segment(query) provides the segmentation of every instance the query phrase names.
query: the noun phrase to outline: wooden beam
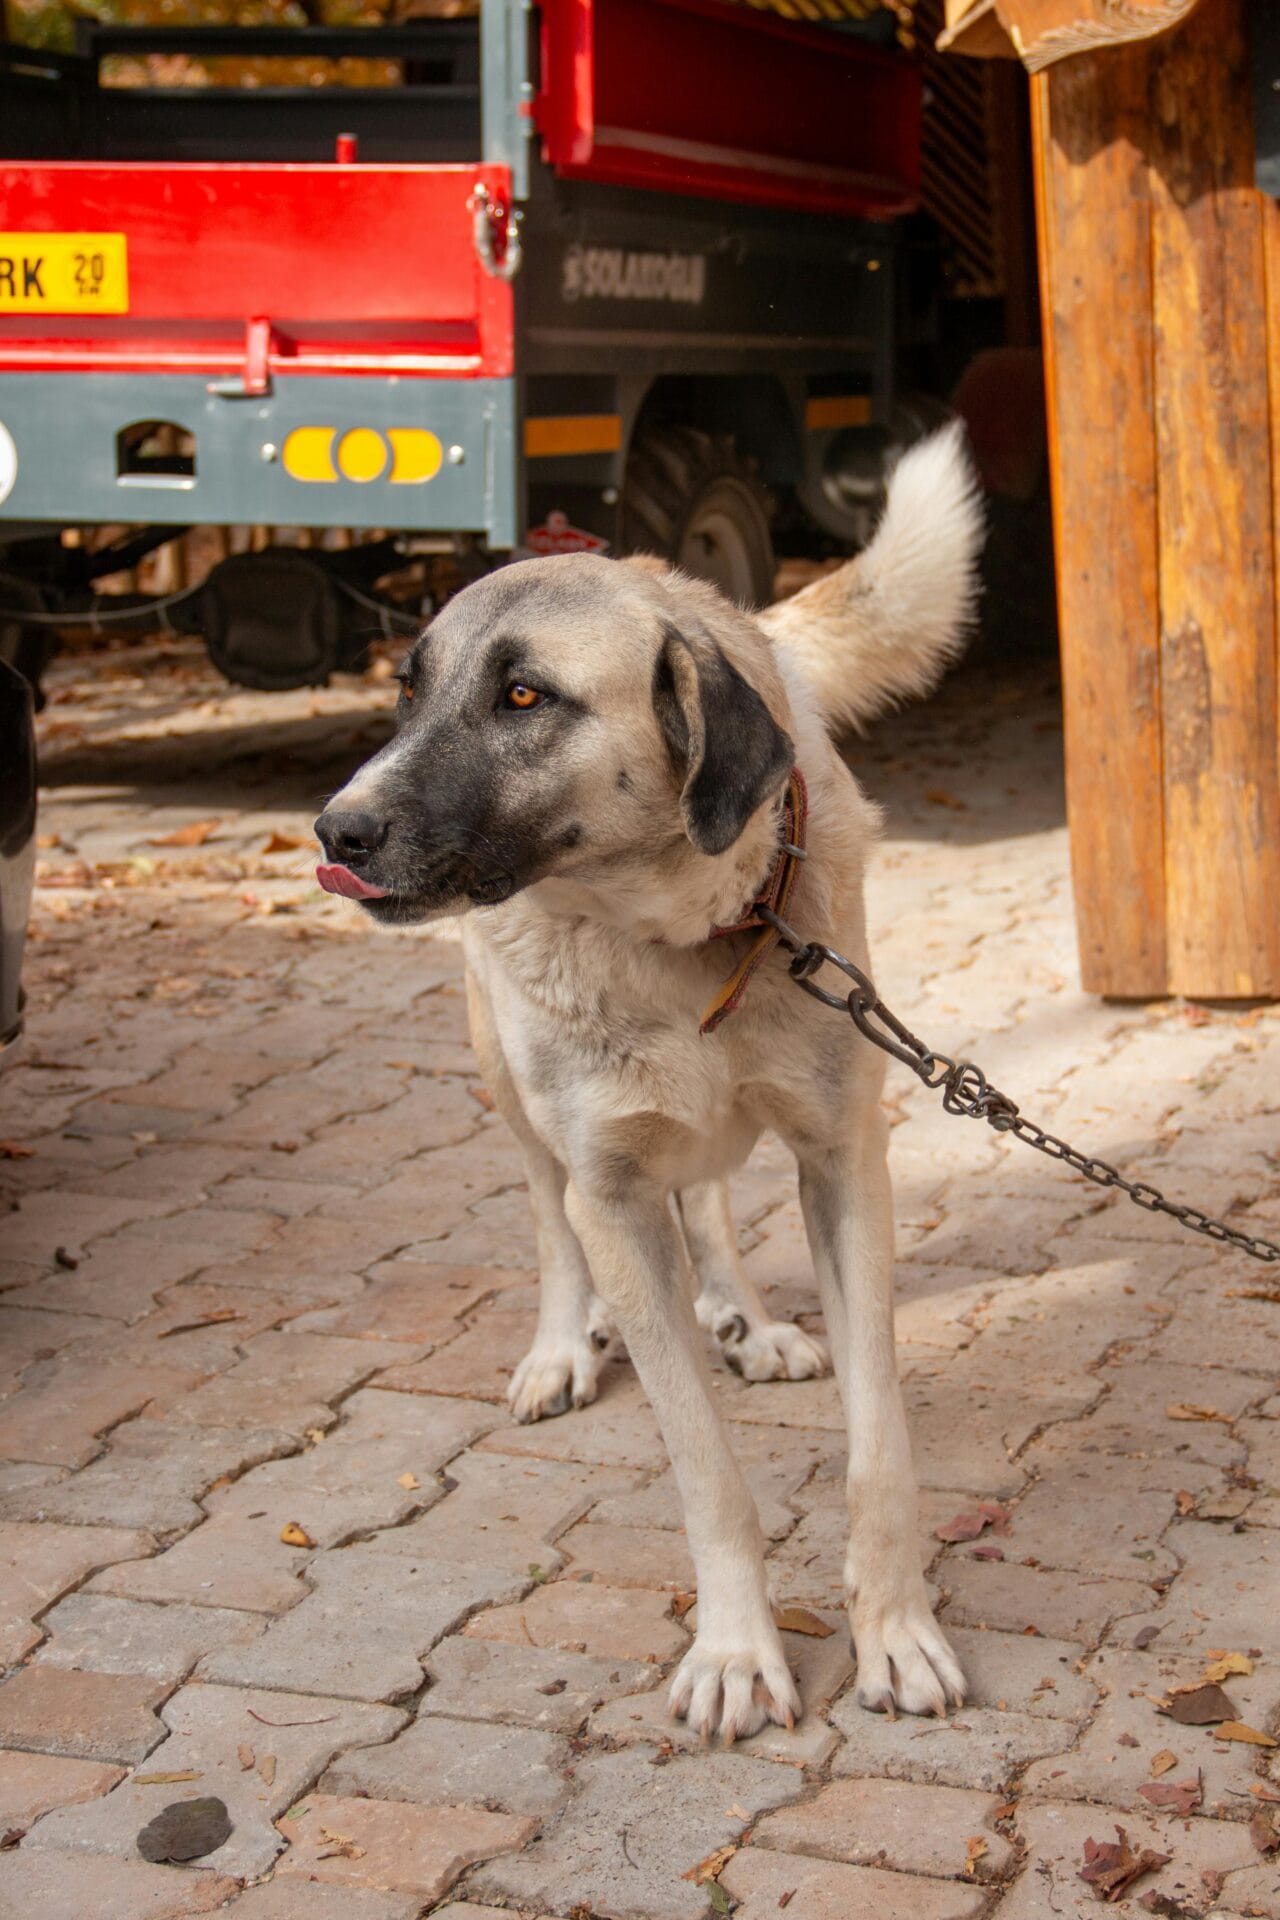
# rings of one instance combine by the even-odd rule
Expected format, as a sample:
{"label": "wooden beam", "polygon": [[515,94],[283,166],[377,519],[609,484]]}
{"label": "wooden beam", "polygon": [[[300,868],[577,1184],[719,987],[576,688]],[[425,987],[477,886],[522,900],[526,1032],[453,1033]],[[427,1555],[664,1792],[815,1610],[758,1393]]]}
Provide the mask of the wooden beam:
{"label": "wooden beam", "polygon": [[1154,409],[1150,207],[1143,147],[1147,136],[1149,51],[1141,46],[1083,55],[1033,78],[1032,112],[1063,673],[1068,815],[1082,982],[1087,991],[1120,997],[1150,997],[1167,992],[1159,654],[1159,583]]}
{"label": "wooden beam", "polygon": [[1280,770],[1277,759],[1276,622],[1263,204],[1255,186],[1250,83],[1242,0],[1202,0],[1188,22],[1152,48],[1152,109],[1149,120],[1160,564],[1165,869],[1169,987],[1198,998],[1280,995]]}

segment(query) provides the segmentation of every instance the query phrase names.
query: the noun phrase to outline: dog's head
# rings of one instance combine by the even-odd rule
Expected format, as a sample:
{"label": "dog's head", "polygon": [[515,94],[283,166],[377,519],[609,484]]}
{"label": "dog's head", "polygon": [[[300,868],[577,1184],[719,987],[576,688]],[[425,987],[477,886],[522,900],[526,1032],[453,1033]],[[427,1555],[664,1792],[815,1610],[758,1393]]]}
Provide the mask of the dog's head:
{"label": "dog's head", "polygon": [[756,812],[778,795],[793,760],[785,697],[762,632],[713,589],[653,566],[577,555],[527,561],[496,571],[459,593],[436,617],[402,664],[396,735],[332,800],[315,824],[327,858],[317,874],[327,889],[358,899],[379,922],[402,925],[502,900],[538,880],[565,875],[599,887],[678,852],[716,858],[731,850]]}

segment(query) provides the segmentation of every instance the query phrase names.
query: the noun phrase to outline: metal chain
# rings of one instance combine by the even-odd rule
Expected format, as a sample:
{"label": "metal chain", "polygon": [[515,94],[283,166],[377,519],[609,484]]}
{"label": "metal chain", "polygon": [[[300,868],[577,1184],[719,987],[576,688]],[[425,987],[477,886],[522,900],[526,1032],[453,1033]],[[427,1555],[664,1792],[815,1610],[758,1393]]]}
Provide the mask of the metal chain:
{"label": "metal chain", "polygon": [[[759,919],[772,928],[792,955],[789,974],[806,993],[837,1011],[847,1011],[859,1032],[878,1048],[907,1066],[928,1088],[941,1089],[946,1113],[986,1121],[996,1132],[1007,1132],[1103,1188],[1117,1188],[1144,1210],[1165,1214],[1187,1228],[1266,1263],[1280,1262],[1280,1244],[1238,1230],[1198,1208],[1171,1201],[1148,1183],[1131,1181],[1110,1163],[1088,1156],[1025,1118],[1014,1101],[990,1084],[974,1062],[956,1060],[928,1048],[885,1006],[869,977],[843,954],[818,943],[808,942],[774,912],[761,904],[756,909]],[[831,965],[854,983],[846,996],[820,987],[813,977],[823,965]]]}

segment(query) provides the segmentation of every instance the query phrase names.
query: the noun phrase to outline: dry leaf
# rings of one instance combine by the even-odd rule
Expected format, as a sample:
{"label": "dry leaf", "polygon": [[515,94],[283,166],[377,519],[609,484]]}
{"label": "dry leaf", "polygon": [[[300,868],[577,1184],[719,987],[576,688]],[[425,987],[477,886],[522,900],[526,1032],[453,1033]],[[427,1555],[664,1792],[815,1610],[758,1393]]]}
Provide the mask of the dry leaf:
{"label": "dry leaf", "polygon": [[262,1715],[252,1708],[247,1708],[248,1715],[262,1724],[277,1728],[281,1728],[331,1723],[337,1716],[332,1715],[280,1722],[274,1721]]}
{"label": "dry leaf", "polygon": [[678,1592],[672,1602],[672,1613],[677,1618],[683,1618],[693,1607],[696,1603],[696,1592]]}
{"label": "dry leaf", "polygon": [[150,838],[148,844],[167,847],[198,847],[204,845],[223,823],[220,817],[187,824],[164,835]]}
{"label": "dry leaf", "polygon": [[958,811],[967,810],[967,803],[947,790],[939,788],[935,788],[925,791],[924,798],[927,803]]}
{"label": "dry leaf", "polygon": [[981,1561],[1002,1562],[1005,1557],[1004,1550],[1000,1547],[990,1543],[975,1545],[970,1558]]}
{"label": "dry leaf", "polygon": [[974,1877],[978,1861],[989,1851],[988,1843],[982,1836],[973,1836],[966,1839],[966,1856],[964,1872],[967,1877]]}
{"label": "dry leaf", "polygon": [[1094,1888],[1097,1898],[1111,1904],[1120,1899],[1139,1878],[1166,1865],[1172,1857],[1144,1847],[1139,1855],[1134,1853],[1125,1830],[1116,1825],[1117,1843],[1102,1843],[1086,1838],[1079,1877]]}
{"label": "dry leaf", "polygon": [[1214,1735],[1215,1739],[1273,1748],[1277,1746],[1277,1741],[1271,1736],[1237,1720],[1231,1720],[1216,1726]]}
{"label": "dry leaf", "polygon": [[774,1622],[778,1629],[818,1638],[827,1638],[837,1630],[810,1610],[800,1606],[790,1605],[774,1609]]}
{"label": "dry leaf", "polygon": [[270,1754],[264,1757],[258,1769],[259,1775],[265,1785],[269,1787],[273,1785],[276,1777],[277,1761],[274,1755]]}
{"label": "dry leaf", "polygon": [[1161,1710],[1178,1723],[1185,1725],[1208,1725],[1220,1721],[1234,1721],[1236,1709],[1218,1685],[1198,1685],[1191,1687],[1172,1689],[1167,1703]]}
{"label": "dry leaf", "polygon": [[1248,1655],[1238,1652],[1210,1650],[1210,1658],[1202,1676],[1204,1683],[1220,1683],[1232,1675],[1251,1676],[1254,1670],[1253,1661]]}
{"label": "dry leaf", "polygon": [[1217,1409],[1209,1406],[1189,1403],[1172,1403],[1166,1407],[1166,1417],[1179,1421],[1203,1421],[1233,1424],[1233,1418]]}
{"label": "dry leaf", "polygon": [[1175,1496],[1178,1515],[1185,1516],[1195,1510],[1196,1496],[1190,1491],[1184,1489],[1178,1491]]}
{"label": "dry leaf", "polygon": [[240,1744],[237,1749],[238,1760],[242,1770],[252,1770],[257,1762],[253,1747],[247,1744]]}
{"label": "dry leaf", "polygon": [[398,1485],[407,1490],[419,1489],[421,1483],[417,1477],[410,1472],[406,1471],[398,1479]]}
{"label": "dry leaf", "polygon": [[273,830],[262,848],[263,854],[273,854],[300,850],[309,847],[313,844],[309,836],[296,835]]}
{"label": "dry leaf", "polygon": [[352,1838],[335,1833],[324,1827],[319,1827],[319,1836],[326,1844],[316,1855],[317,1859],[340,1857],[358,1859],[364,1856],[366,1850],[355,1842]]}
{"label": "dry leaf", "polygon": [[1153,1806],[1165,1808],[1180,1816],[1187,1816],[1197,1810],[1201,1803],[1203,1790],[1201,1776],[1198,1770],[1196,1775],[1177,1782],[1150,1782],[1139,1787],[1137,1792]]}
{"label": "dry leaf", "polygon": [[1167,1748],[1160,1751],[1152,1758],[1150,1765],[1153,1776],[1159,1777],[1173,1768],[1177,1763],[1177,1755],[1171,1750]]}
{"label": "dry leaf", "polygon": [[280,1533],[280,1540],[285,1544],[298,1547],[314,1547],[316,1543],[300,1524],[294,1521],[290,1521],[285,1524]]}
{"label": "dry leaf", "polygon": [[1255,1849],[1261,1853],[1271,1853],[1280,1849],[1280,1825],[1274,1812],[1267,1807],[1260,1807],[1253,1814],[1249,1822],[1250,1837]]}
{"label": "dry leaf", "polygon": [[980,1512],[959,1513],[950,1521],[939,1526],[934,1531],[935,1537],[948,1544],[959,1543],[977,1539],[989,1523]]}
{"label": "dry leaf", "polygon": [[190,1781],[202,1778],[202,1773],[196,1770],[161,1771],[134,1774],[131,1785],[168,1784]]}
{"label": "dry leaf", "polygon": [[734,1818],[746,1822],[750,1821],[752,1817],[750,1811],[735,1801],[726,1811],[726,1818]]}
{"label": "dry leaf", "polygon": [[739,1849],[736,1841],[718,1849],[707,1856],[695,1866],[685,1871],[680,1878],[696,1885],[703,1885],[716,1880],[723,1868]]}
{"label": "dry leaf", "polygon": [[487,1088],[477,1085],[468,1088],[469,1095],[484,1111],[494,1112],[494,1098]]}
{"label": "dry leaf", "polygon": [[1265,1782],[1257,1781],[1250,1784],[1249,1793],[1272,1803],[1280,1805],[1280,1792]]}
{"label": "dry leaf", "polygon": [[34,1157],[35,1149],[21,1144],[12,1140],[0,1140],[0,1159],[15,1160]]}
{"label": "dry leaf", "polygon": [[179,1324],[163,1330],[157,1337],[166,1338],[244,1318],[244,1314],[239,1310],[231,1308],[213,1310],[197,1319]]}

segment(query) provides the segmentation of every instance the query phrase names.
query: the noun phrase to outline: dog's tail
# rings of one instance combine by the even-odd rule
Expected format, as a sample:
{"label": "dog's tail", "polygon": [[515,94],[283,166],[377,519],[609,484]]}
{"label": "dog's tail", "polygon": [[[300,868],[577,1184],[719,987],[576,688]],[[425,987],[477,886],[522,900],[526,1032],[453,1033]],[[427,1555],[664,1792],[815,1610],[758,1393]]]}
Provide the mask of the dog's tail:
{"label": "dog's tail", "polygon": [[829,726],[858,728],[888,707],[928,691],[961,650],[974,614],[977,594],[976,564],[984,528],[978,486],[958,422],[915,445],[902,457],[890,480],[884,512],[871,544],[851,562],[756,616],[760,623],[787,653],[812,687]]}

